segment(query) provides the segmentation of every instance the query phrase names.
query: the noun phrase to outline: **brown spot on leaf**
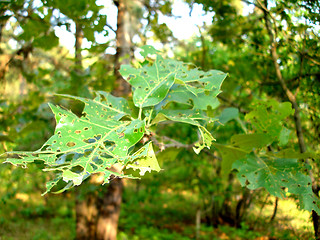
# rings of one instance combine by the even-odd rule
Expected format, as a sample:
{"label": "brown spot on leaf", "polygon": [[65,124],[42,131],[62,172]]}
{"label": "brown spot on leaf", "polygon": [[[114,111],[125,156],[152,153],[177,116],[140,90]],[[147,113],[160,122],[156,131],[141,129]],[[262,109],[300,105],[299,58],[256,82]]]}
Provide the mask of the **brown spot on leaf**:
{"label": "brown spot on leaf", "polygon": [[67,145],[68,147],[72,147],[76,145],[74,142],[68,142]]}

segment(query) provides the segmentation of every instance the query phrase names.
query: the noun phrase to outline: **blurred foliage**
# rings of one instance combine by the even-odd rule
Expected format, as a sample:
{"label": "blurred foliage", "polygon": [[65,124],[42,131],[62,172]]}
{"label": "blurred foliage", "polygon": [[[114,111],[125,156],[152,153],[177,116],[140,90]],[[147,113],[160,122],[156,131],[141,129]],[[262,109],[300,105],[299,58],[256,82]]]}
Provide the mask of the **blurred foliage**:
{"label": "blurred foliage", "polygon": [[[217,143],[214,148],[195,157],[189,149],[184,150],[172,148],[158,154],[161,168],[166,169],[158,175],[147,175],[143,181],[136,182],[126,188],[120,221],[120,239],[195,239],[195,210],[201,209],[201,220],[200,239],[254,239],[265,236],[281,239],[311,239],[310,226],[305,231],[297,226],[288,230],[288,219],[279,207],[275,222],[266,223],[274,210],[270,197],[263,188],[254,191],[242,189],[234,173],[229,174],[228,170],[236,159],[224,154],[224,149],[235,146],[241,148],[236,141],[244,134],[261,134],[255,120],[249,117],[253,104],[263,104],[269,101],[286,102],[286,96],[277,79],[269,52],[270,42],[258,1],[234,1],[186,0],[190,7],[200,3],[205,11],[214,13],[212,23],[201,27],[201,35],[184,42],[174,39],[171,30],[164,24],[159,24],[159,14],[171,15],[172,1],[146,1],[141,5],[133,5],[132,10],[137,18],[132,19],[134,35],[138,35],[137,45],[144,45],[151,37],[147,33],[152,32],[151,38],[172,47],[175,58],[199,66],[204,70],[217,69],[230,73],[228,79],[223,85],[219,108],[212,111],[212,115],[219,116],[219,122],[211,126]],[[82,106],[75,101],[67,101],[52,94],[58,93],[89,97],[94,90],[112,91],[114,82],[113,69],[114,55],[105,54],[105,50],[115,45],[114,39],[101,44],[96,41],[96,33],[108,36],[111,30],[106,25],[107,17],[100,12],[103,6],[98,6],[95,1],[75,1],[47,1],[13,0],[0,2],[1,24],[0,52],[0,152],[15,150],[37,150],[54,131],[54,119],[45,102],[50,102],[72,108],[80,115]],[[289,89],[295,94],[301,110],[303,132],[310,156],[319,156],[320,120],[320,99],[319,1],[268,1],[277,43],[278,61],[283,77]],[[39,197],[48,176],[39,171],[44,166],[39,162],[25,170],[6,165],[0,165],[1,184],[0,235],[7,239],[72,239],[74,235],[74,214],[71,195],[49,196],[44,199]],[[265,153],[272,159],[276,153],[289,154],[281,151],[287,146],[297,159],[299,148],[295,132],[294,118],[290,116],[282,120],[282,130],[276,140],[269,146],[266,139],[257,138],[260,144],[249,150],[256,154]],[[84,38],[92,42],[81,68],[75,64],[75,57],[59,45],[54,29],[60,26],[74,35],[75,23],[81,24]],[[197,138],[193,128],[183,124],[176,125],[161,125],[158,131],[171,138],[178,136],[183,144],[193,143]],[[320,179],[318,161],[310,161],[315,180]],[[285,193],[296,204],[296,197]],[[276,124],[269,127],[272,131],[280,126]],[[291,214],[296,217],[303,213],[299,211]],[[24,203],[21,196],[28,196],[28,200]],[[270,116],[278,118],[268,112],[265,119]],[[281,222],[280,230],[275,224]],[[308,220],[306,216],[299,224]],[[212,230],[212,226],[220,227]]]}

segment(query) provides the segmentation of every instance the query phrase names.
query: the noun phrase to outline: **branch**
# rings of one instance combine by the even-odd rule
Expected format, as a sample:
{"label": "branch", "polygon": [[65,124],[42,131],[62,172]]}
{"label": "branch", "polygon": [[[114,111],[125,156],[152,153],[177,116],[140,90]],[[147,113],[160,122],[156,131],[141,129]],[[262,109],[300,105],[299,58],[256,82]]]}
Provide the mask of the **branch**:
{"label": "branch", "polygon": [[107,23],[104,25],[106,26],[116,34],[116,30],[112,28],[112,26]]}
{"label": "branch", "polygon": [[192,149],[194,145],[195,144],[185,144],[177,141],[166,136],[161,136],[161,138],[165,141],[169,142],[171,143],[166,143],[158,141],[157,137],[151,136],[151,140],[159,147],[160,151],[162,151],[166,149],[167,148],[173,147],[177,148]]}

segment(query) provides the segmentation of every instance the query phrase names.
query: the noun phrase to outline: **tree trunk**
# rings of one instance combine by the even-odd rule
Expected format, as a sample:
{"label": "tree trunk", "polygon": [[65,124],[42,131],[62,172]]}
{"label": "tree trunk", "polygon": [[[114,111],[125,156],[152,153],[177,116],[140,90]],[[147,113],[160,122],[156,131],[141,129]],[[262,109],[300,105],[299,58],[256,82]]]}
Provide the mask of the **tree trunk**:
{"label": "tree trunk", "polygon": [[120,214],[120,208],[122,200],[123,184],[122,179],[116,178],[109,183],[107,190],[104,194],[102,199],[98,199],[99,201],[99,216],[97,220],[97,240],[116,240],[117,236],[117,232],[118,222]]}
{"label": "tree trunk", "polygon": [[[76,239],[81,240],[116,240],[118,223],[120,212],[120,208],[122,200],[123,182],[121,179],[115,178],[108,184],[95,189],[93,192],[88,193],[83,201],[77,201],[77,235]],[[119,72],[120,66],[122,64],[129,64],[132,53],[132,47],[131,36],[129,32],[130,27],[129,14],[126,3],[126,0],[120,0],[118,1],[114,1],[118,9],[116,40],[116,44],[117,50],[115,58],[114,73],[116,77],[116,86],[112,94],[116,96],[124,96],[130,94],[130,86],[122,77]],[[113,169],[116,171],[120,172],[120,169]]]}
{"label": "tree trunk", "polygon": [[127,8],[128,4],[127,5],[127,0],[117,0],[119,1],[114,1],[118,9],[117,23],[116,38],[116,47],[115,64],[114,73],[116,77],[116,87],[112,94],[119,96],[124,96],[129,94],[131,89],[129,84],[123,79],[119,71],[121,64],[129,64],[132,56],[132,37],[130,33],[130,16],[129,12]]}
{"label": "tree trunk", "polygon": [[120,207],[122,199],[123,184],[121,179],[115,178],[107,185],[101,186],[96,186],[93,191],[86,192],[86,189],[90,188],[89,184],[93,184],[97,185],[102,183],[98,181],[94,183],[91,181],[80,188],[77,195],[76,208],[76,228],[76,240],[116,240],[118,221],[120,213]]}

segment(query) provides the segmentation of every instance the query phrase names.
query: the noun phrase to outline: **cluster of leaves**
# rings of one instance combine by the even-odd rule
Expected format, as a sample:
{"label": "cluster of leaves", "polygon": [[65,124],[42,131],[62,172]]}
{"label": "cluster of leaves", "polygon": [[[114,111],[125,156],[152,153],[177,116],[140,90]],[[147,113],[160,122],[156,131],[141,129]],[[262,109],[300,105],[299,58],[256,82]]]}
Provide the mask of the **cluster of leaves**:
{"label": "cluster of leaves", "polygon": [[[113,175],[120,177],[135,178],[131,175],[126,175],[121,171],[126,167],[140,170],[140,175],[152,170],[160,171],[153,148],[152,141],[148,141],[143,145],[142,140],[144,136],[154,136],[157,124],[164,121],[182,122],[198,127],[200,139],[195,145],[194,149],[197,154],[205,147],[209,148],[214,139],[206,127],[208,123],[213,122],[214,118],[208,116],[209,110],[218,106],[217,96],[220,92],[221,85],[226,76],[223,72],[212,70],[208,72],[204,72],[178,61],[162,58],[152,46],[144,46],[141,55],[146,59],[138,69],[128,65],[123,65],[120,70],[121,75],[132,85],[134,107],[125,98],[115,97],[108,93],[100,91],[96,93],[96,99],[90,99],[66,95],[60,96],[84,102],[84,108],[82,114],[78,116],[69,110],[49,104],[57,123],[54,135],[38,150],[34,152],[9,152],[4,155],[7,163],[24,166],[38,160],[43,161],[46,167],[43,171],[53,171],[57,176],[46,184],[48,193],[56,185],[60,192],[78,185],[91,175],[97,173],[102,173],[106,184]],[[182,108],[177,108],[176,104]]]}
{"label": "cluster of leaves", "polygon": [[223,158],[222,165],[222,171],[225,176],[229,173],[232,168],[237,169],[237,176],[240,181],[241,185],[253,190],[263,187],[272,195],[282,198],[287,196],[287,192],[293,194],[299,197],[301,207],[309,211],[314,210],[320,213],[319,201],[312,191],[312,182],[308,173],[312,168],[302,159],[312,158],[316,158],[315,154],[309,153],[302,154],[291,148],[282,148],[289,143],[291,131],[283,126],[283,121],[294,112],[289,102],[280,103],[274,100],[270,100],[266,102],[260,102],[253,104],[253,110],[245,116],[245,119],[250,122],[253,128],[251,133],[245,134],[238,134],[231,137],[231,144],[225,145],[215,143],[214,145],[220,152]]}

